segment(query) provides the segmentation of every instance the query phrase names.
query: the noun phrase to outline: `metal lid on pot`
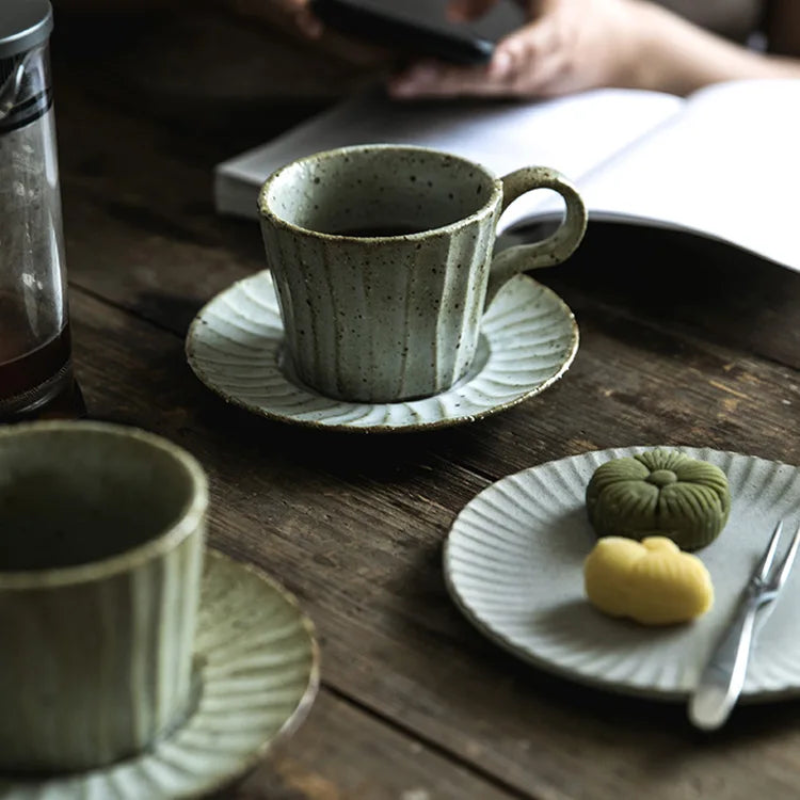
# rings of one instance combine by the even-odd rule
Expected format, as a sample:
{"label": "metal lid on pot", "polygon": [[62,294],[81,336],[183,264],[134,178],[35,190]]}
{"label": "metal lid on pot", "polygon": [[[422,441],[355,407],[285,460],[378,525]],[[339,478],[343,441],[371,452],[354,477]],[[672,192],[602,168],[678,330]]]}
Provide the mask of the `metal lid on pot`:
{"label": "metal lid on pot", "polygon": [[43,48],[53,28],[52,8],[49,0],[0,0],[0,135],[14,131],[38,119],[49,109],[52,101],[47,54]]}
{"label": "metal lid on pot", "polygon": [[25,52],[47,40],[53,28],[52,8],[49,0],[0,0],[0,59],[6,59]]}

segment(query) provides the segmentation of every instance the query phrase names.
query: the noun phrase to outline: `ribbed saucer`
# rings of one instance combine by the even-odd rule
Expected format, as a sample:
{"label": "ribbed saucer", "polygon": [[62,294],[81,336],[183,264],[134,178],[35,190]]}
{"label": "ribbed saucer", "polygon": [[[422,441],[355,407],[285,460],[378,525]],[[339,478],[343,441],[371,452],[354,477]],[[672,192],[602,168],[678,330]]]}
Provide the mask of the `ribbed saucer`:
{"label": "ribbed saucer", "polygon": [[189,331],[186,343],[187,360],[199,379],[224,399],[263,417],[319,429],[376,433],[403,432],[463,424],[501,411],[545,390],[567,371],[578,349],[578,328],[571,310],[553,291],[524,275],[518,275],[504,286],[483,318],[478,352],[470,373],[450,390],[429,398],[395,403],[355,403],[326,398],[300,383],[283,354],[283,326],[270,272],[264,271],[234,284],[217,296],[200,311]]}
{"label": "ribbed saucer", "polygon": [[6,800],[170,800],[201,797],[228,784],[254,766],[279,736],[288,734],[302,722],[315,697],[319,681],[319,658],[312,625],[291,595],[262,573],[220,554],[207,551],[195,651],[198,684],[196,705],[184,723],[146,753],[106,768],[68,776],[37,780],[0,779],[0,797]]}

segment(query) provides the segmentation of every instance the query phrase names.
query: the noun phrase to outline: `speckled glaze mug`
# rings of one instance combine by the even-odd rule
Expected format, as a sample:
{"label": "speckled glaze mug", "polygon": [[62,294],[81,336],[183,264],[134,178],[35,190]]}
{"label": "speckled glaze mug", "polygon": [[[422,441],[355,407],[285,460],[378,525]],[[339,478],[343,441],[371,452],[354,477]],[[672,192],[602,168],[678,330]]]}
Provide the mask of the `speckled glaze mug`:
{"label": "speckled glaze mug", "polygon": [[42,422],[0,429],[0,761],[0,773],[58,773],[94,769],[140,752],[184,717],[190,707],[193,645],[204,548],[207,489],[205,473],[192,456],[163,439],[136,429],[91,422]]}
{"label": "speckled glaze mug", "polygon": [[[478,164],[453,155],[419,147],[387,145],[368,145],[331,150],[298,160],[277,171],[265,182],[258,201],[267,260],[276,284],[289,357],[300,380],[328,397],[361,402],[392,402],[434,395],[447,390],[469,371],[476,351],[483,314],[502,285],[519,272],[562,263],[580,243],[586,228],[586,209],[576,189],[559,172],[543,167],[524,168],[499,179]],[[521,194],[541,188],[556,190],[566,201],[566,217],[556,232],[543,241],[508,249],[493,257],[497,223],[503,211]]]}

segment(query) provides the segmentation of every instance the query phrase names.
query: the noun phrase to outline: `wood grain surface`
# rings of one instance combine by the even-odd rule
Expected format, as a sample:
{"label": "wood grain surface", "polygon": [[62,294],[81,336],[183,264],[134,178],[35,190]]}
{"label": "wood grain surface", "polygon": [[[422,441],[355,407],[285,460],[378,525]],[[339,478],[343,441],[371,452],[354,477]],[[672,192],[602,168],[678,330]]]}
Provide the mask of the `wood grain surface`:
{"label": "wood grain surface", "polygon": [[[441,544],[454,517],[473,495],[500,477],[539,463],[596,448],[637,444],[704,445],[800,464],[800,275],[723,247],[672,233],[593,224],[578,254],[566,265],[534,276],[555,289],[574,310],[581,330],[581,349],[566,377],[542,395],[480,423],[443,431],[392,437],[360,437],[300,430],[261,420],[225,405],[194,378],[182,353],[187,326],[201,305],[229,283],[265,267],[257,224],[218,217],[212,209],[211,174],[214,163],[253,145],[330,100],[325,92],[304,91],[302,101],[258,96],[250,109],[243,91],[233,103],[199,79],[181,94],[174,75],[162,85],[146,69],[197,57],[197,37],[169,38],[152,20],[94,52],[80,37],[80,20],[69,19],[55,49],[56,95],[76,368],[91,417],[134,423],[167,436],[199,457],[212,479],[211,545],[259,565],[295,592],[319,628],[323,660],[323,692],[304,727],[226,797],[289,800],[411,800],[525,798],[548,800],[796,798],[800,789],[800,703],[742,708],[719,735],[704,737],[689,727],[683,708],[620,698],[576,686],[527,667],[490,645],[462,618],[446,595],[441,572]],[[167,103],[160,87],[185,102]]]}

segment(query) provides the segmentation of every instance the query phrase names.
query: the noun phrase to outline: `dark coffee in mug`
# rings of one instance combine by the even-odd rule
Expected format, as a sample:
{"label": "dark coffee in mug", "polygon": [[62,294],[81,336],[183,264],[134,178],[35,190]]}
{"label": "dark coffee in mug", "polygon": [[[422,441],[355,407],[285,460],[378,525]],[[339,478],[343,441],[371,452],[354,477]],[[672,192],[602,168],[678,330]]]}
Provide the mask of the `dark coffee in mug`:
{"label": "dark coffee in mug", "polygon": [[379,238],[405,236],[422,232],[428,229],[418,226],[400,225],[385,224],[387,225],[362,226],[331,231],[332,234],[342,236],[357,238]]}

